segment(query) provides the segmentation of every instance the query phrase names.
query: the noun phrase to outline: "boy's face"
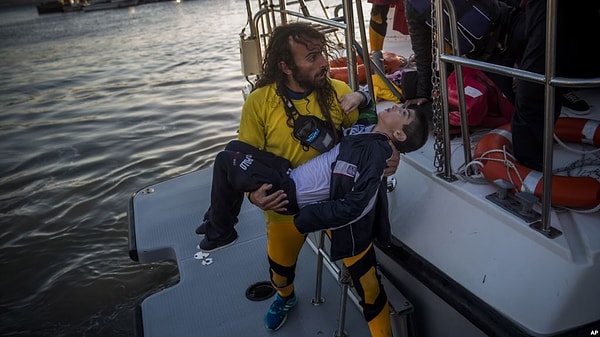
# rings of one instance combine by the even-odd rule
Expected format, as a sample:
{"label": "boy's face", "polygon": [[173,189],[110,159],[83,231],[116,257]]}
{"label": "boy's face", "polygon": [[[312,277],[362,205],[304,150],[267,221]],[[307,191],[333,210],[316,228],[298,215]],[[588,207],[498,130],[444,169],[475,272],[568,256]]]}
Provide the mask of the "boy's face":
{"label": "boy's face", "polygon": [[406,109],[405,107],[397,105],[391,107],[379,112],[378,115],[378,120],[380,120],[387,129],[403,130],[404,125],[410,124],[415,118],[415,110],[411,109]]}

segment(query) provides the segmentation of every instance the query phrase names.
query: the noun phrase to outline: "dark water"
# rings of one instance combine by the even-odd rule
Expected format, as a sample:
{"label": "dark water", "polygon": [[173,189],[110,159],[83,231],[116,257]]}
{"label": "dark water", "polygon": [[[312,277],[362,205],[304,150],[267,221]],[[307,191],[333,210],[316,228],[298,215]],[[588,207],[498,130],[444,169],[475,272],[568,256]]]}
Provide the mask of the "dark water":
{"label": "dark water", "polygon": [[236,134],[242,100],[241,90],[246,83],[240,72],[238,35],[246,23],[245,1],[240,0],[199,0],[184,2],[165,2],[143,5],[130,9],[60,14],[38,15],[34,6],[0,8],[0,336],[131,336],[133,332],[133,310],[145,297],[178,281],[177,268],[170,262],[142,266],[128,258],[127,206],[131,193],[147,185],[210,165],[215,154]]}

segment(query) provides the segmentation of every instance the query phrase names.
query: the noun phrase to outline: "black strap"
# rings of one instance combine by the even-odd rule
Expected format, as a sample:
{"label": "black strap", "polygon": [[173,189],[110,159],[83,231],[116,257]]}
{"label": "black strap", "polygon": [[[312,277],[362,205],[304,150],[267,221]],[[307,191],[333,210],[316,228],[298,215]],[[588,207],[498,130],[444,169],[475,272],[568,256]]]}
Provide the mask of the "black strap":
{"label": "black strap", "polygon": [[295,121],[300,114],[295,107],[293,103],[288,97],[285,91],[280,88],[278,90],[283,101],[285,110],[286,110],[287,115]]}
{"label": "black strap", "polygon": [[282,88],[278,88],[279,94],[283,101],[287,116],[292,120],[293,124],[292,128],[294,137],[299,140],[304,151],[308,151],[309,147],[311,147],[322,153],[326,152],[332,148],[336,143],[336,141],[341,136],[339,131],[334,129],[334,127],[327,122],[315,116],[309,115],[305,116],[299,113],[290,99]]}

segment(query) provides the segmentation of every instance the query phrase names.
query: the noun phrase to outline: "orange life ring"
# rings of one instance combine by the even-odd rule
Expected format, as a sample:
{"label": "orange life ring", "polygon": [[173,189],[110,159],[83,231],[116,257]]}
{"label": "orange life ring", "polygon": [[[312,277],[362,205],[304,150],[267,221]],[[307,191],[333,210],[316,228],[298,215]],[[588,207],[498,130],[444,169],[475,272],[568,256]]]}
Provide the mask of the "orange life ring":
{"label": "orange life ring", "polygon": [[[330,77],[349,83],[349,77],[346,57],[340,57],[330,61]],[[385,74],[391,74],[398,70],[402,67],[406,65],[407,61],[402,57],[392,52],[386,52],[382,52],[384,60],[384,70]],[[367,80],[366,75],[365,67],[361,58],[357,55],[357,76],[360,84],[365,84]]]}
{"label": "orange life ring", "polygon": [[[347,67],[347,57],[340,57],[330,61],[329,64],[331,68],[342,67]],[[356,60],[357,58],[357,64],[363,64],[363,62],[361,57],[357,55]]]}
{"label": "orange life ring", "polygon": [[407,60],[403,57],[396,54],[392,52],[385,51],[383,52],[384,66],[384,72],[387,74],[392,74],[408,64]]}
{"label": "orange life ring", "polygon": [[[330,77],[336,79],[340,80],[346,83],[349,83],[349,74],[348,69],[345,65],[344,67],[330,67]],[[364,64],[357,64],[357,73],[358,83],[362,84],[366,83],[366,72]]]}
{"label": "orange life ring", "polygon": [[555,126],[555,133],[559,139],[568,142],[577,142],[594,145],[600,148],[600,121],[581,118],[563,117],[557,119]]}
{"label": "orange life ring", "polygon": [[[486,180],[491,182],[497,179],[509,180],[519,191],[526,190],[532,191],[541,200],[543,184],[542,173],[526,167],[512,160],[512,158],[505,155],[502,150],[512,151],[512,137],[510,124],[506,124],[493,130],[481,138],[477,145],[474,156],[478,160],[482,162],[480,169]],[[553,205],[562,206],[575,209],[590,209],[596,207],[600,204],[600,182],[592,177],[573,177],[557,175],[552,175],[552,190],[551,197]],[[562,117],[557,120],[555,127],[555,132],[558,138],[564,141],[587,143],[600,147],[600,122],[586,119]],[[513,164],[507,165],[505,161],[509,161]]]}

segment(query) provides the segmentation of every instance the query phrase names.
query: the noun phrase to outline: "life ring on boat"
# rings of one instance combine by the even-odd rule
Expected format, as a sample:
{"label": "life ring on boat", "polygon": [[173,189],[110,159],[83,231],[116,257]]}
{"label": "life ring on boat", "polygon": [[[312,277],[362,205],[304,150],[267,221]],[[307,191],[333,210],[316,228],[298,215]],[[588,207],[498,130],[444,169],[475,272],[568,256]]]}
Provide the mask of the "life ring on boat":
{"label": "life ring on boat", "polygon": [[[349,74],[347,64],[347,57],[340,57],[330,61],[330,77],[344,82],[349,84]],[[366,83],[366,72],[365,67],[361,58],[357,56],[357,74],[358,82],[362,84]]]}
{"label": "life ring on boat", "polygon": [[387,74],[392,74],[408,64],[408,60],[405,58],[392,52],[387,51],[383,51],[382,53],[384,61],[384,72]]}
{"label": "life ring on boat", "polygon": [[557,119],[554,130],[557,137],[563,141],[570,142],[578,142],[593,145],[600,148],[600,121],[581,118],[566,117],[562,117]]}
{"label": "life ring on boat", "polygon": [[[330,61],[330,77],[349,83],[349,79],[347,61],[347,57],[340,57]],[[407,60],[401,56],[400,56],[392,52],[382,52],[384,63],[384,74],[392,74],[407,64]],[[360,84],[365,84],[367,80],[365,66],[361,58],[357,55],[357,77]]]}
{"label": "life ring on boat", "polygon": [[[347,67],[333,67],[329,69],[331,78],[337,79],[346,83],[349,83],[349,73]],[[362,84],[366,83],[366,72],[364,64],[358,64],[357,67],[357,73],[358,83]]]}
{"label": "life ring on boat", "polygon": [[[502,179],[510,182],[515,186],[516,190],[533,192],[541,200],[543,185],[542,172],[536,171],[517,163],[512,156],[505,152],[512,152],[512,136],[510,124],[506,124],[493,130],[481,138],[476,147],[474,157],[483,165],[479,168],[486,180],[492,182],[498,179]],[[600,182],[592,177],[574,177],[558,175],[552,175],[552,190],[551,197],[553,205],[577,209],[589,209],[597,207],[600,203]],[[600,121],[578,118],[560,117],[555,124],[555,133],[559,139],[569,142],[577,142],[591,144],[600,147]]]}

